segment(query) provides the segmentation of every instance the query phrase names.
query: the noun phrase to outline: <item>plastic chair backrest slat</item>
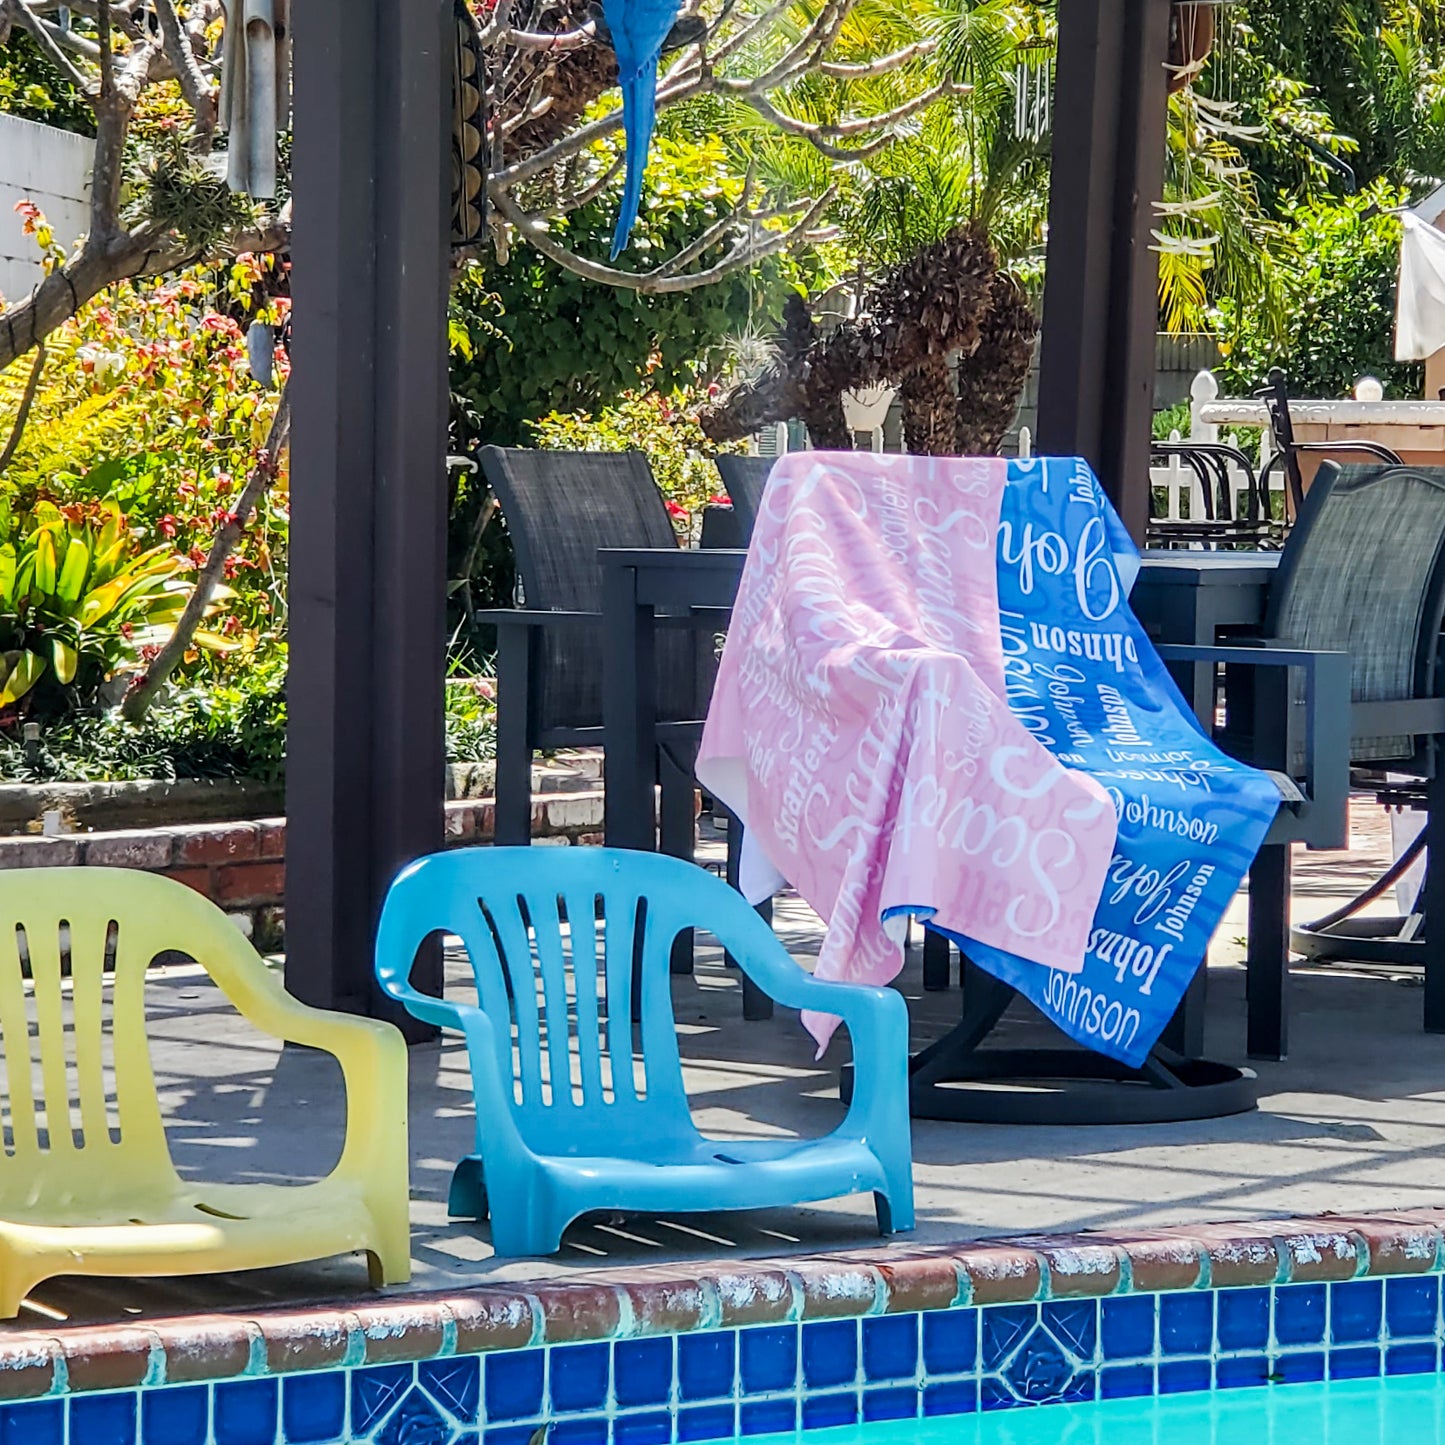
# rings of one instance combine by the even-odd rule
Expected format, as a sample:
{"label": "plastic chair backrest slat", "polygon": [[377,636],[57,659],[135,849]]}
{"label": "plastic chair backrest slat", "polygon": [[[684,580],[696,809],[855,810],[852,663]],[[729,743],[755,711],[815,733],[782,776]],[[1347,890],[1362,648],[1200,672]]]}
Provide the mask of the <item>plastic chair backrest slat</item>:
{"label": "plastic chair backrest slat", "polygon": [[[64,1208],[78,1201],[135,1192],[174,1176],[149,1057],[145,1008],[145,978],[166,918],[146,914],[148,876],[91,870],[81,891],[71,870],[44,870],[8,880],[0,922],[0,1026],[5,1058],[5,1103],[10,1132],[9,1147],[0,1152],[0,1213],[8,1200],[28,1207],[48,1203]],[[123,890],[132,880],[141,897],[127,904]]]}

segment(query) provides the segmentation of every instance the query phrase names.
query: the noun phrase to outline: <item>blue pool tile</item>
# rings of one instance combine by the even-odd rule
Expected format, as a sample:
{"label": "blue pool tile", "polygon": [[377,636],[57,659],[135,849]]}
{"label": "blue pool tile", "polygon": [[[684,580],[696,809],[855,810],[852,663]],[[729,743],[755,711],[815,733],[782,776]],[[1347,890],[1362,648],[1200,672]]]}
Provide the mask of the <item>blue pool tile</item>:
{"label": "blue pool tile", "polygon": [[865,1391],[863,1397],[863,1417],[866,1422],[915,1418],[918,1413],[920,1393],[917,1388],[879,1388]]}
{"label": "blue pool tile", "polygon": [[1072,1384],[1075,1373],[1074,1365],[1064,1354],[1058,1342],[1043,1327],[1036,1327],[1004,1367],[1003,1376],[1017,1398],[1032,1403],[1043,1403],[1061,1399]]}
{"label": "blue pool tile", "polygon": [[610,1348],[605,1342],[552,1347],[548,1367],[548,1385],[551,1405],[554,1411],[569,1413],[600,1410],[606,1406],[609,1384]]}
{"label": "blue pool tile", "polygon": [[979,1396],[980,1408],[984,1411],[1018,1408],[1026,1402],[1019,1399],[1001,1378],[992,1375],[981,1378],[979,1385]]}
{"label": "blue pool tile", "polygon": [[783,1434],[796,1430],[796,1404],[792,1399],[785,1400],[745,1401],[739,1406],[739,1431],[742,1435]]}
{"label": "blue pool tile", "polygon": [[1368,1347],[1355,1347],[1334,1349],[1329,1352],[1327,1360],[1329,1378],[1333,1380],[1368,1378],[1380,1376],[1382,1363],[1380,1347],[1376,1346]]}
{"label": "blue pool tile", "polygon": [[1321,1343],[1325,1337],[1326,1287],[1320,1284],[1282,1287],[1275,1289],[1274,1306],[1274,1332],[1276,1342],[1281,1345]]}
{"label": "blue pool tile", "polygon": [[[209,1423],[209,1390],[203,1385],[143,1391],[141,1395],[142,1437],[143,1445],[206,1445]],[[304,1434],[287,1431],[287,1439],[302,1442],[339,1438],[341,1422],[338,1418],[337,1429],[330,1435]],[[344,1394],[344,1376],[337,1374],[335,1378]],[[328,1378],[323,1375],[303,1378]]]}
{"label": "blue pool tile", "polygon": [[1215,1364],[1215,1384],[1217,1389],[1230,1389],[1256,1387],[1271,1383],[1272,1368],[1266,1355],[1258,1354],[1219,1358]]}
{"label": "blue pool tile", "polygon": [[1168,1293],[1159,1297],[1159,1347],[1161,1355],[1209,1355],[1213,1348],[1214,1324],[1214,1291],[1205,1291]]}
{"label": "blue pool tile", "polygon": [[1122,1366],[1107,1366],[1099,1372],[1099,1392],[1102,1399],[1127,1398],[1153,1395],[1155,1391],[1154,1367],[1150,1365],[1126,1365]]}
{"label": "blue pool tile", "polygon": [[450,1445],[453,1430],[436,1405],[420,1388],[412,1387],[397,1407],[373,1437],[375,1445]]}
{"label": "blue pool tile", "polygon": [[742,1391],[748,1395],[793,1388],[797,1379],[798,1331],[796,1326],[753,1328],[739,1332],[740,1375]]}
{"label": "blue pool tile", "polygon": [[1270,1290],[1266,1288],[1242,1288],[1218,1291],[1216,1306],[1218,1347],[1222,1350],[1264,1350],[1269,1344],[1270,1310]]}
{"label": "blue pool tile", "polygon": [[1105,1361],[1152,1358],[1155,1346],[1157,1308],[1157,1296],[1143,1295],[1104,1299],[1101,1303],[1101,1329],[1102,1351]]}
{"label": "blue pool tile", "polygon": [[919,1347],[919,1320],[917,1315],[904,1314],[865,1319],[862,1323],[863,1365],[865,1379],[870,1383],[913,1378],[917,1374]]}
{"label": "blue pool tile", "polygon": [[[278,1381],[274,1379],[256,1379],[219,1383],[213,1389],[213,1429],[216,1445],[274,1445],[277,1436],[278,1414]],[[411,1374],[411,1368],[398,1367],[408,1379]]]}
{"label": "blue pool tile", "polygon": [[460,1424],[476,1423],[479,1406],[481,1361],[477,1356],[460,1356],[452,1358],[422,1362],[417,1367],[417,1382]]}
{"label": "blue pool tile", "polygon": [[677,1343],[677,1371],[680,1396],[683,1401],[709,1400],[732,1396],[736,1374],[737,1337],[731,1330],[679,1336]]}
{"label": "blue pool tile", "polygon": [[[346,1397],[346,1377],[343,1371],[326,1371],[288,1376],[282,1381],[282,1436],[288,1445],[310,1445],[314,1442],[331,1442],[341,1440],[345,1433]],[[152,1445],[147,1427],[145,1445]]]}
{"label": "blue pool tile", "polygon": [[673,1373],[673,1339],[669,1337],[617,1342],[613,1347],[613,1389],[617,1405],[622,1408],[666,1403],[670,1399]]}
{"label": "blue pool tile", "polygon": [[409,1365],[390,1365],[354,1370],[351,1376],[351,1425],[354,1433],[364,1434],[382,1421],[410,1387],[415,1377],[414,1367]]}
{"label": "blue pool tile", "polygon": [[1412,1343],[1392,1346],[1386,1348],[1384,1366],[1387,1375],[1434,1373],[1437,1368],[1437,1347],[1432,1343]]}
{"label": "blue pool tile", "polygon": [[857,1378],[858,1360],[858,1322],[854,1320],[834,1320],[803,1324],[801,1340],[803,1378],[805,1385],[811,1390],[853,1384]]}
{"label": "blue pool tile", "polygon": [[613,1423],[613,1445],[668,1445],[672,1438],[672,1417],[662,1410],[617,1416]]}
{"label": "blue pool tile", "polygon": [[961,1380],[926,1386],[923,1393],[923,1414],[928,1417],[974,1413],[979,1409],[978,1387],[976,1382],[971,1380]]}
{"label": "blue pool tile", "polygon": [[1091,1367],[1079,1371],[1065,1388],[1060,1397],[1061,1401],[1067,1403],[1093,1402],[1097,1397],[1097,1371]]}
{"label": "blue pool tile", "polygon": [[538,1425],[534,1424],[512,1425],[487,1429],[483,1437],[484,1445],[531,1445]]}
{"label": "blue pool tile", "polygon": [[[486,1415],[489,1423],[536,1418],[541,1414],[544,1376],[544,1354],[540,1349],[500,1352],[484,1356],[484,1391]],[[357,1423],[353,1405],[353,1427]]]}
{"label": "blue pool tile", "polygon": [[1378,1342],[1381,1333],[1383,1313],[1383,1283],[1378,1278],[1332,1283],[1329,1288],[1330,1338],[1333,1343]]}
{"label": "blue pool tile", "polygon": [[606,1417],[595,1416],[553,1421],[549,1426],[546,1437],[547,1445],[608,1445],[609,1424]]}
{"label": "blue pool tile", "polygon": [[851,1393],[832,1393],[806,1397],[802,1403],[802,1429],[812,1430],[851,1425],[857,1423],[859,1411],[857,1396]]}
{"label": "blue pool tile", "polygon": [[922,1316],[922,1342],[925,1370],[929,1376],[974,1372],[978,1362],[978,1310],[970,1308],[929,1312]]}
{"label": "blue pool tile", "polygon": [[1320,1382],[1325,1377],[1325,1357],[1323,1352],[1288,1353],[1277,1356],[1274,1361],[1273,1378],[1276,1382],[1288,1384]]}
{"label": "blue pool tile", "polygon": [[1001,1367],[1038,1322],[1038,1305],[1022,1306],[997,1306],[985,1309],[982,1313],[982,1369],[993,1371]]}
{"label": "blue pool tile", "polygon": [[1200,1391],[1209,1389],[1212,1382],[1212,1362],[1207,1359],[1162,1360],[1158,1366],[1157,1387],[1159,1395]]}
{"label": "blue pool tile", "polygon": [[0,1445],[63,1445],[65,1429],[65,1402],[57,1399],[31,1401],[0,1405]]}
{"label": "blue pool tile", "polygon": [[[134,1391],[114,1394],[80,1395],[70,1399],[69,1439],[75,1445],[133,1445],[136,1439],[138,1394]],[[275,1439],[275,1418],[273,1409],[268,1445]]]}
{"label": "blue pool tile", "polygon": [[1099,1305],[1097,1300],[1045,1302],[1039,1309],[1042,1324],[1069,1355],[1080,1362],[1090,1362],[1094,1359],[1098,1339]]}
{"label": "blue pool tile", "polygon": [[1385,1283],[1385,1318],[1389,1336],[1392,1340],[1416,1338],[1434,1338],[1439,1310],[1439,1276],[1420,1277],[1392,1278]]}
{"label": "blue pool tile", "polygon": [[682,1442],[721,1440],[731,1440],[736,1434],[735,1409],[730,1405],[683,1408],[677,1413],[677,1439]]}

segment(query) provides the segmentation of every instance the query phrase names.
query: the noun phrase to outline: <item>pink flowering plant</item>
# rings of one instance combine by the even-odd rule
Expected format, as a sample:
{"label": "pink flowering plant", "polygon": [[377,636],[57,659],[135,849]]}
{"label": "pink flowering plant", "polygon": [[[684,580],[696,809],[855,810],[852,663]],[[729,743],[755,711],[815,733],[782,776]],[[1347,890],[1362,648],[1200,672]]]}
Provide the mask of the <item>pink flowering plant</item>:
{"label": "pink flowering plant", "polygon": [[[227,523],[267,432],[278,394],[251,376],[245,329],[254,319],[280,326],[287,303],[275,260],[242,255],[223,272],[200,268],[160,282],[117,285],[51,336],[28,419],[0,485],[21,513],[45,505],[67,509],[103,506],[115,509],[134,548],[174,559],[178,575],[191,575],[203,563],[216,531]],[[243,659],[275,647],[284,626],[284,562],[288,517],[287,477],[284,466],[226,563],[227,593],[213,627]],[[0,374],[0,440],[8,435],[19,408],[29,368],[13,367]],[[287,355],[278,348],[273,361],[278,382],[288,373]]]}

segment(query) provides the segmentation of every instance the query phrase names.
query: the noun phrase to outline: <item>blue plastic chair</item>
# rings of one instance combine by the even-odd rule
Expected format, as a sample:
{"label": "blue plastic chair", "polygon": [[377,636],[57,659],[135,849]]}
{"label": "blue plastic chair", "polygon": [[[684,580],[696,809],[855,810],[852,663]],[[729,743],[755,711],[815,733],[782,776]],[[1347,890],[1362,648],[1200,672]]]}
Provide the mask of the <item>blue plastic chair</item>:
{"label": "blue plastic chair", "polygon": [[[490,1218],[498,1255],[553,1254],[567,1225],[587,1211],[668,1212],[775,1207],[872,1190],[882,1232],[913,1227],[906,1004],[890,989],[819,982],[797,965],[741,895],[703,869],[663,855],[578,847],[461,849],[422,858],[401,871],[388,894],[379,929],[376,969],[382,988],[420,1020],[464,1033],[472,1069],[477,1120],[476,1153],[460,1161],[451,1183],[450,1212],[457,1217]],[[698,1132],[687,1107],[670,990],[669,955],[672,938],[689,927],[714,934],[759,985],[783,1005],[841,1015],[850,1031],[855,1059],[854,1101],[836,1130],[817,1140],[715,1141]],[[461,937],[475,972],[480,1006],[432,998],[413,989],[408,978],[418,947],[438,932]],[[634,978],[640,983],[640,1008],[634,1008]],[[641,1045],[634,1061],[634,1014]]]}

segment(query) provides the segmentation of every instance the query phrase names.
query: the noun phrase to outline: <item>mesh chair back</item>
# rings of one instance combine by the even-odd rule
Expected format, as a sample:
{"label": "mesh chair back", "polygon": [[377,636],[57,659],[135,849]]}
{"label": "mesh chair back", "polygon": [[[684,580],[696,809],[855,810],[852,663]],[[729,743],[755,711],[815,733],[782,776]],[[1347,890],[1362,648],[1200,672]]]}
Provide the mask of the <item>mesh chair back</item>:
{"label": "mesh chair back", "polygon": [[[1394,701],[1435,695],[1437,650],[1445,601],[1445,468],[1332,464],[1324,467],[1310,489],[1282,557],[1267,621],[1268,634],[1304,648],[1347,651],[1351,659],[1353,701]],[[1355,739],[1351,758],[1358,763],[1398,762],[1422,757],[1422,748],[1412,737],[1384,736]]]}
{"label": "mesh chair back", "polygon": [[[512,541],[523,604],[528,610],[601,612],[603,572],[597,555],[600,548],[675,548],[678,540],[645,454],[640,453],[579,452],[485,447],[478,453],[484,476],[498,499]],[[602,722],[601,695],[606,639],[597,624],[545,628],[540,642],[534,713],[541,732],[598,727]],[[661,630],[657,642],[659,716],[666,722],[700,717],[697,641],[688,634]]]}
{"label": "mesh chair back", "polygon": [[741,543],[744,547],[749,544],[760,510],[765,487],[776,458],[727,454],[715,457],[715,463],[738,520]]}

